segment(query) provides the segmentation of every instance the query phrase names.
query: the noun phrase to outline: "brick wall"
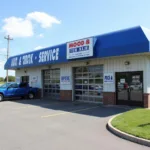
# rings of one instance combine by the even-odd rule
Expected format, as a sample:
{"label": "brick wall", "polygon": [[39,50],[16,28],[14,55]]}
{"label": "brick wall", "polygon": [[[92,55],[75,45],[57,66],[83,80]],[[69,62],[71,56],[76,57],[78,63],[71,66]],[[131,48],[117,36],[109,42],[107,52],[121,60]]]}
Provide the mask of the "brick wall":
{"label": "brick wall", "polygon": [[144,108],[150,108],[150,94],[144,94]]}
{"label": "brick wall", "polygon": [[72,90],[61,90],[60,93],[60,100],[65,100],[72,101]]}
{"label": "brick wall", "polygon": [[106,105],[116,105],[116,96],[115,92],[103,92],[103,104]]}
{"label": "brick wall", "polygon": [[36,94],[35,98],[41,98],[42,96],[42,89],[38,89],[37,96]]}

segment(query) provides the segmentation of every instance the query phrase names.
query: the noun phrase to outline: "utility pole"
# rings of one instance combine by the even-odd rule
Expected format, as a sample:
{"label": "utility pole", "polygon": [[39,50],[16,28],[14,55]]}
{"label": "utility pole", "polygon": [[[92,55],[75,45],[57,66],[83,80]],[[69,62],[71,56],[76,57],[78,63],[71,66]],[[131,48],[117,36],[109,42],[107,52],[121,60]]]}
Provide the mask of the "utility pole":
{"label": "utility pole", "polygon": [[[13,39],[12,37],[11,39],[9,34],[8,36],[3,37],[7,40],[7,61],[9,57],[9,44],[10,40],[14,40]],[[6,80],[8,84],[8,68],[6,71]]]}

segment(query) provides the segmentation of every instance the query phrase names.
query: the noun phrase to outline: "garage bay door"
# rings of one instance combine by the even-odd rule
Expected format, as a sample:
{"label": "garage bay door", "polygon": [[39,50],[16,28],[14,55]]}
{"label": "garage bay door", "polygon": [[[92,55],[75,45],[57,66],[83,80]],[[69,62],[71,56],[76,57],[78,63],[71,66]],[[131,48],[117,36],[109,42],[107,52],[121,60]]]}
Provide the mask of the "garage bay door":
{"label": "garage bay door", "polygon": [[78,67],[74,68],[74,82],[75,96],[75,100],[86,101],[101,102],[103,97],[102,95],[103,87],[103,65],[98,65],[100,66],[94,66],[82,67]]}
{"label": "garage bay door", "polygon": [[60,99],[60,69],[50,69],[48,70],[44,70],[43,75],[43,93],[44,97],[49,97],[51,99]]}

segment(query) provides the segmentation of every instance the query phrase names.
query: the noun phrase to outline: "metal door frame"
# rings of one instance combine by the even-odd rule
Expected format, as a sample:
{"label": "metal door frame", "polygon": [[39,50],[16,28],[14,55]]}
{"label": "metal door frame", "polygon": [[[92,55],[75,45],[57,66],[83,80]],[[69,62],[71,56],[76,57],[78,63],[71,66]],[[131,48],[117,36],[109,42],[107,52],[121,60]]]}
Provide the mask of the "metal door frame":
{"label": "metal door frame", "polygon": [[[144,104],[144,84],[143,79],[144,75],[143,77],[143,71],[129,71],[127,72],[115,72],[115,77],[116,81],[115,81],[116,95],[116,104],[118,105],[122,104],[120,105],[136,106],[142,106],[143,108]],[[126,103],[120,100],[120,103],[118,97],[118,93],[117,88],[118,90],[117,85],[118,87],[117,80],[117,74],[119,74],[120,73],[126,73],[131,75],[131,73],[140,73],[142,76],[142,101],[138,102],[130,99],[130,96],[128,92],[128,96],[129,98],[126,102]]]}

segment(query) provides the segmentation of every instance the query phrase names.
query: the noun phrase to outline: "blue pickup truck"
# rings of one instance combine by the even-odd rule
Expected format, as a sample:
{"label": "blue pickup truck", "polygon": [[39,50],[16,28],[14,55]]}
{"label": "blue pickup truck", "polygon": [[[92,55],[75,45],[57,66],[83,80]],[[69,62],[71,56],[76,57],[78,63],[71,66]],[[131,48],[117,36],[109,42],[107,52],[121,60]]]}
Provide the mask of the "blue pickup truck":
{"label": "blue pickup truck", "polygon": [[12,83],[6,83],[0,86],[0,101],[4,100],[6,98],[20,97],[22,98],[29,97],[27,98],[31,99],[35,98],[36,94],[37,96],[38,88],[34,88],[30,87],[28,83],[20,83],[20,84],[13,82],[14,83],[10,82]]}

